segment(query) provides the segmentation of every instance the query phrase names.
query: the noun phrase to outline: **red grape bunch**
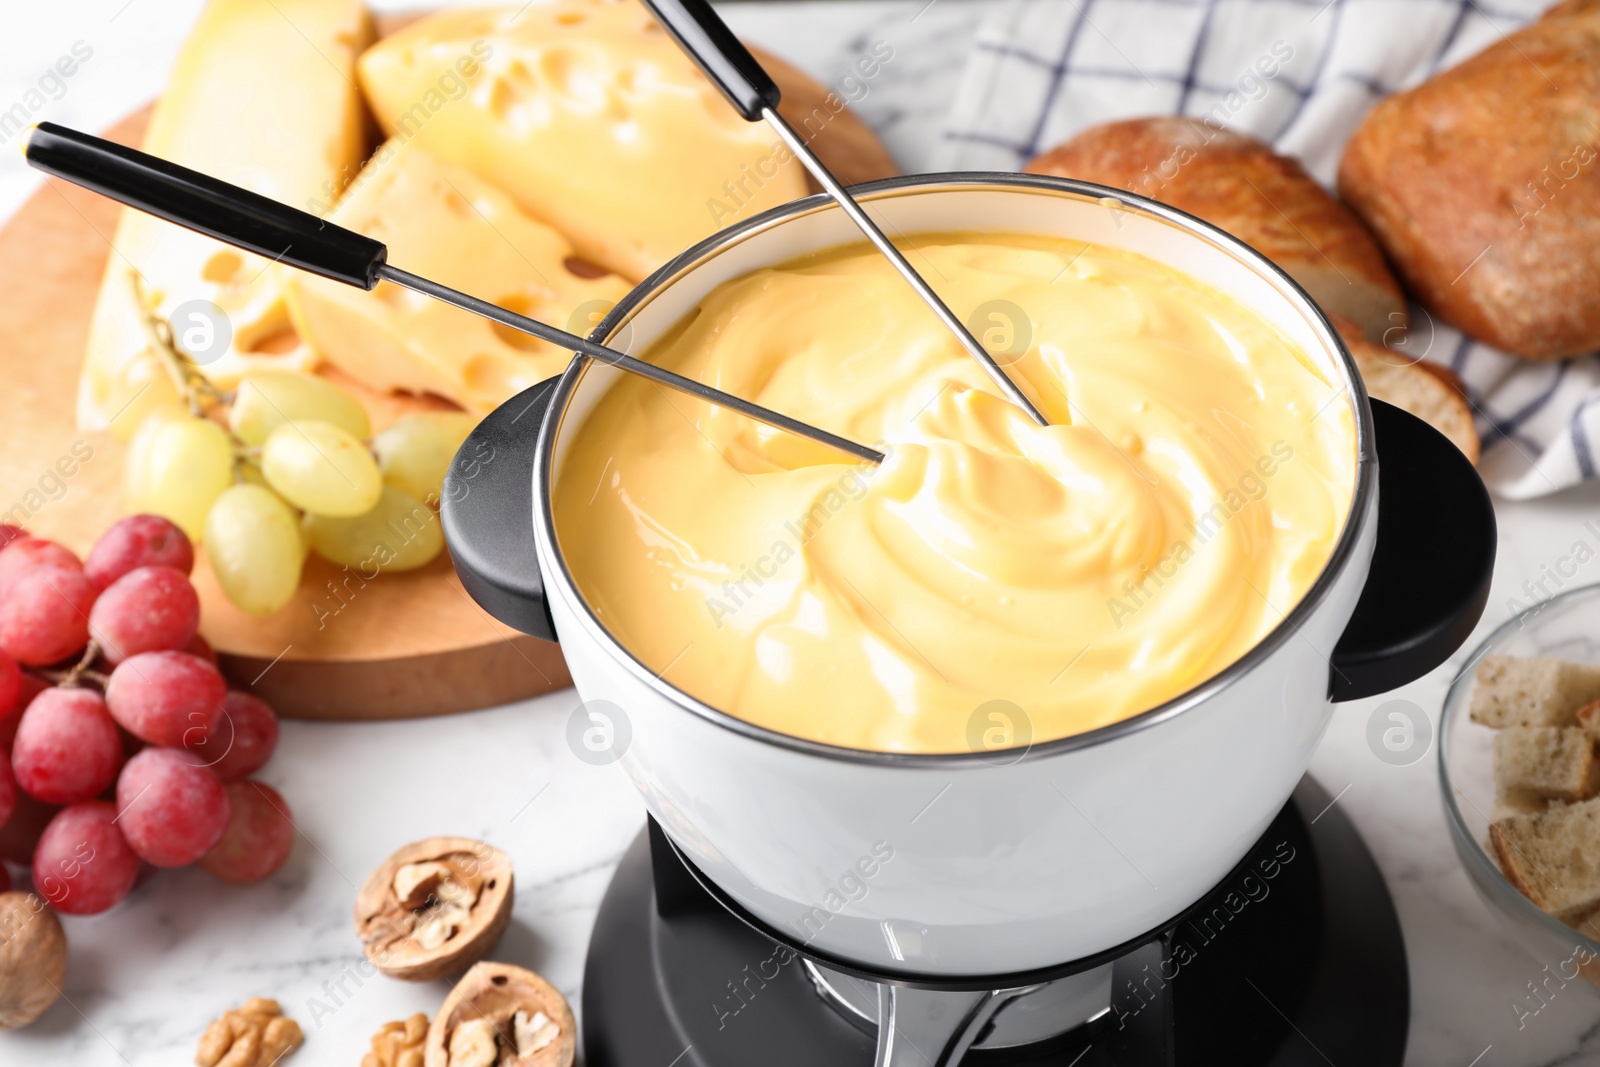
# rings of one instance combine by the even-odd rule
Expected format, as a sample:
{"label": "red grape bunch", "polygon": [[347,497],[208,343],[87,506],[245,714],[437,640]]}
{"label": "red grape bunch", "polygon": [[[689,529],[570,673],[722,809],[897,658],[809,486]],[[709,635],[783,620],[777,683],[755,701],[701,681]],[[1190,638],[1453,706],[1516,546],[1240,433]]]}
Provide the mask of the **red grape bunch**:
{"label": "red grape bunch", "polygon": [[[143,868],[197,865],[225,882],[250,882],[266,878],[286,862],[295,827],[281,795],[249,777],[270,759],[279,737],[276,714],[262,699],[228,687],[198,629],[200,602],[188,576],[195,558],[191,542],[179,527],[161,516],[134,515],[111,526],[83,560],[59,544],[0,523],[0,754],[0,860],[30,867],[35,890],[64,914],[93,914],[110,908],[129,893]],[[0,861],[0,892],[10,887],[10,874]]]}

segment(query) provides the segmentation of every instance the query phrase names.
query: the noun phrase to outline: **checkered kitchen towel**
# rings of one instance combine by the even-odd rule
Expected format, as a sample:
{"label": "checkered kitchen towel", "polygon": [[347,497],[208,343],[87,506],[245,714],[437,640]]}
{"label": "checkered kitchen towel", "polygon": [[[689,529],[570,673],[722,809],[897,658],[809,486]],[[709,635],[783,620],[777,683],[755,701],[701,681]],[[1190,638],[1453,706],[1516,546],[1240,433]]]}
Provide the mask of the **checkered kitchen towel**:
{"label": "checkered kitchen towel", "polygon": [[[1547,0],[1012,0],[985,21],[963,77],[935,170],[1017,170],[1036,154],[1094,124],[1154,114],[1206,115],[1213,124],[1271,141],[1283,153],[1298,157],[1315,177],[1331,187],[1345,140],[1377,101],[1471,55],[1539,15]],[[1600,356],[1555,363],[1525,362],[1473,341],[1415,306],[1404,349],[1451,366],[1465,381],[1485,446],[1480,469],[1493,491],[1509,500],[1539,496],[1600,476]]]}

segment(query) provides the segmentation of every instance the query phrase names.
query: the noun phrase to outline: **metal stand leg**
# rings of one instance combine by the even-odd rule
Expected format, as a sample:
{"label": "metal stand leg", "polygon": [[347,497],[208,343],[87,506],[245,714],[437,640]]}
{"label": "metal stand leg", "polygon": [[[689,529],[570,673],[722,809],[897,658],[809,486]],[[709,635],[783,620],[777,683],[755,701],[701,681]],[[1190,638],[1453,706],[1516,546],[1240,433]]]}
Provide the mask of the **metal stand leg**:
{"label": "metal stand leg", "polygon": [[875,1067],[956,1067],[996,1013],[1011,999],[1039,988],[1034,986],[1005,990],[969,992],[945,992],[886,985],[879,986],[879,1022]]}

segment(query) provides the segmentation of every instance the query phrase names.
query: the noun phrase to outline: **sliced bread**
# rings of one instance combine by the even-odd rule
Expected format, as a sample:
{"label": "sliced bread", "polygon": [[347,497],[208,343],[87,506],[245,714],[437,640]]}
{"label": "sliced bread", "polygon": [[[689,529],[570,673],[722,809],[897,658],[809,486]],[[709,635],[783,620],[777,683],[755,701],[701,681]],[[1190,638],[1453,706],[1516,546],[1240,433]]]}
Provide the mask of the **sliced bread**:
{"label": "sliced bread", "polygon": [[1592,799],[1534,814],[1509,816],[1490,825],[1490,841],[1500,865],[1508,880],[1537,906],[1564,922],[1575,922],[1600,907],[1600,799]]}
{"label": "sliced bread", "polygon": [[1506,727],[1495,734],[1495,780],[1504,800],[1512,800],[1521,793],[1537,797],[1575,800],[1587,798],[1595,793],[1594,739],[1586,730],[1575,727]]}
{"label": "sliced bread", "polygon": [[1518,726],[1567,726],[1575,723],[1574,714],[1581,707],[1600,698],[1600,668],[1547,657],[1487,656],[1478,664],[1470,712],[1473,721],[1495,728]]}

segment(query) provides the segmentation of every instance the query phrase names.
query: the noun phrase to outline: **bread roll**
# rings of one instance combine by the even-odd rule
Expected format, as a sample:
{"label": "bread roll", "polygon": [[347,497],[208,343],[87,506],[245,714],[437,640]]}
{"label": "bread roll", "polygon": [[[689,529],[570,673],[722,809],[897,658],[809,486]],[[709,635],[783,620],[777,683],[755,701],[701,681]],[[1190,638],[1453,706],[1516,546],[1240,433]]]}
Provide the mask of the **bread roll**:
{"label": "bread roll", "polygon": [[1380,344],[1386,330],[1406,325],[1405,299],[1376,242],[1360,221],[1290,158],[1276,154],[1266,143],[1186,117],[1155,117],[1122,121],[1091,128],[1034,159],[1025,168],[1028,172],[1076,178],[1126,190],[1164,202],[1212,223],[1251,245],[1293,277],[1325,309],[1357,321],[1368,338]]}
{"label": "bread roll", "polygon": [[1418,360],[1366,340],[1358,326],[1351,319],[1335,314],[1329,317],[1349,348],[1370,396],[1394,405],[1424,420],[1447,437],[1476,465],[1482,446],[1475,427],[1472,409],[1466,398],[1464,388],[1454,373],[1442,365]]}
{"label": "bread roll", "polygon": [[1374,230],[1405,281],[1421,302],[1464,331],[1498,348],[1532,359],[1563,358],[1600,348],[1600,101],[1600,2],[1576,0],[1551,9],[1543,19],[1409,91],[1391,96],[1373,110],[1346,147],[1338,176],[1341,194]]}

